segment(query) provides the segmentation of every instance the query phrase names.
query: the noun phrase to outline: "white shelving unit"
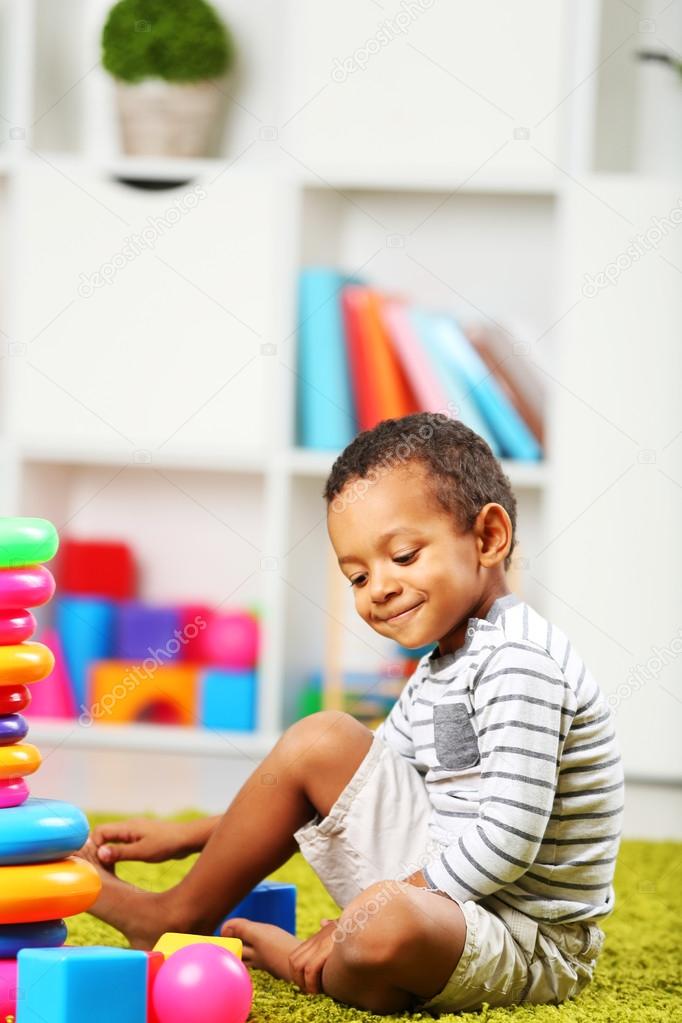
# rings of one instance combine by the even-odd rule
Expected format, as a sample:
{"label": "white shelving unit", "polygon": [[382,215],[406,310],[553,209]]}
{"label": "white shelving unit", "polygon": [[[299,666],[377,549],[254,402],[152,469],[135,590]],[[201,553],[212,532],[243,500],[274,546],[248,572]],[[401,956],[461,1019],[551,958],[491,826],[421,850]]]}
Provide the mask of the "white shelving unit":
{"label": "white shelving unit", "polygon": [[[138,159],[119,155],[110,81],[98,65],[97,38],[108,4],[103,0],[2,0],[0,25],[8,61],[3,62],[0,173],[3,287],[0,326],[0,512],[45,515],[74,536],[115,535],[130,541],[141,559],[142,596],[148,600],[258,605],[264,623],[257,732],[251,735],[218,735],[199,729],[39,724],[31,734],[52,752],[73,787],[83,756],[126,754],[127,772],[154,750],[177,783],[177,803],[195,802],[178,765],[197,759],[218,764],[225,749],[236,767],[224,793],[292,718],[302,681],[323,662],[328,544],[320,491],[334,455],[295,448],[296,282],[301,265],[324,262],[360,273],[376,284],[471,319],[489,318],[507,325],[552,387],[565,295],[560,279],[567,204],[585,189],[581,176],[592,168],[597,109],[604,105],[601,73],[592,81],[610,5],[533,0],[513,10],[500,0],[473,9],[428,4],[392,42],[339,82],[338,67],[356,61],[384,19],[397,13],[355,0],[338,8],[305,0],[217,3],[235,33],[242,63],[227,87],[228,123],[220,153],[201,160]],[[557,478],[549,464],[505,463],[519,500],[521,550],[516,579],[540,611],[553,605],[547,577],[526,568],[525,552],[541,551],[554,526],[546,506],[556,507]],[[349,601],[344,618],[344,657],[347,668],[378,669],[393,656],[390,646],[355,620]],[[121,259],[127,243],[149,229],[149,243],[130,259]],[[485,55],[470,42],[486,38]],[[550,419],[550,441],[561,425]],[[120,804],[133,810],[129,791]]]}

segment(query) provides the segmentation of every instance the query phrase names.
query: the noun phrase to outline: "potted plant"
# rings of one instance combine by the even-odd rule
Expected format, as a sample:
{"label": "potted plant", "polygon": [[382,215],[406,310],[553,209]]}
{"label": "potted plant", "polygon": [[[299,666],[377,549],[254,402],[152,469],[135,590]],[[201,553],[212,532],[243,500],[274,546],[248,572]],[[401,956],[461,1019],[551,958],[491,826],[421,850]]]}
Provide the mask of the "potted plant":
{"label": "potted plant", "polygon": [[224,94],[217,82],[234,67],[235,51],[232,36],[211,5],[204,0],[119,0],[110,11],[102,32],[102,65],[115,78],[123,149],[127,154],[187,157],[207,155],[215,138],[215,129]]}

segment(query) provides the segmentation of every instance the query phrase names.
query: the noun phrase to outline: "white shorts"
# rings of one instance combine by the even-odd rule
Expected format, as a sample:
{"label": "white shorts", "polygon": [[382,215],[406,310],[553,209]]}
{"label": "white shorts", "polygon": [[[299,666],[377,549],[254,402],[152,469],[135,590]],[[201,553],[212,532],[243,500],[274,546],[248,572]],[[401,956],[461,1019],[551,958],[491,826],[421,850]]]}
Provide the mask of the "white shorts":
{"label": "white shorts", "polygon": [[[428,838],[432,807],[422,777],[409,762],[376,738],[358,769],[324,820],[316,817],[294,834],[304,856],[341,909],[371,885],[382,880],[401,879],[420,868],[441,848]],[[452,975],[440,994],[414,1007],[436,1013],[479,1009],[484,1002],[493,1007],[524,1003],[558,1003],[578,994],[591,980],[604,935],[595,923],[544,924],[500,903],[466,901],[460,904],[468,928],[464,950]]]}

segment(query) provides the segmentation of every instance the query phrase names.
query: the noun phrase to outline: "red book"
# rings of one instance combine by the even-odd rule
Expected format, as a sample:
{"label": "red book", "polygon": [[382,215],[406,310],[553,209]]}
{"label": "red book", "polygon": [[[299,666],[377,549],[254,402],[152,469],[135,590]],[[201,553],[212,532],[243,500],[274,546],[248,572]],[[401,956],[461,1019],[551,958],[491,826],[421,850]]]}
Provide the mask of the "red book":
{"label": "red book", "polygon": [[398,418],[419,410],[413,390],[395,353],[381,315],[382,297],[366,287],[348,286],[342,291],[342,303],[352,384],[360,431],[370,429],[383,419]]}

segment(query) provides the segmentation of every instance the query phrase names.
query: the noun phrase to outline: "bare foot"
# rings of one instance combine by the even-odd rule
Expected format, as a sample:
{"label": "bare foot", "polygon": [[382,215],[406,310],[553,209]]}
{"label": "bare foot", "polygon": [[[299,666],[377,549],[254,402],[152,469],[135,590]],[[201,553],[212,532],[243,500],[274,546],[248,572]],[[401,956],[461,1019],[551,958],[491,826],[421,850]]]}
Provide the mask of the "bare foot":
{"label": "bare foot", "polygon": [[146,891],[121,880],[116,876],[113,866],[104,866],[98,856],[97,847],[90,839],[76,855],[90,863],[97,871],[102,882],[101,892],[89,912],[122,932],[134,949],[151,949],[162,934],[175,928],[164,918],[163,895]]}
{"label": "bare foot", "polygon": [[243,961],[246,966],[267,971],[275,978],[291,981],[289,965],[289,956],[301,942],[293,935],[277,926],[234,917],[224,924],[221,931],[223,936],[240,938],[243,943]]}

